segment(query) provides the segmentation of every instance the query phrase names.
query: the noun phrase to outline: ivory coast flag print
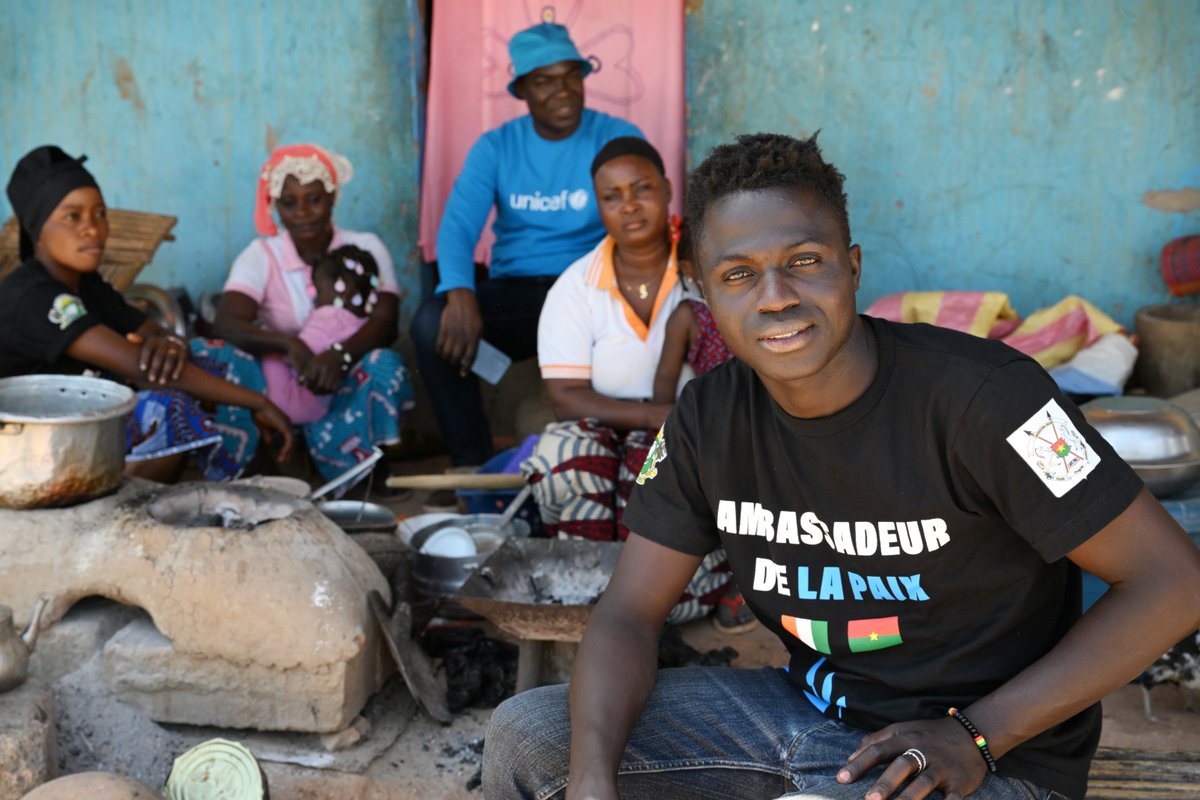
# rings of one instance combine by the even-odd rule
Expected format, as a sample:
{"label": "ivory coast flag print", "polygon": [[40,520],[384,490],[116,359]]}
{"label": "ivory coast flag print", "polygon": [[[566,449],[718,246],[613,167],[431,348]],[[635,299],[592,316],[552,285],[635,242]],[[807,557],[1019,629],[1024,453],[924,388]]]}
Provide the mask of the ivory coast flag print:
{"label": "ivory coast flag print", "polygon": [[863,652],[883,649],[904,643],[900,634],[897,616],[883,618],[854,620],[849,621],[847,625],[848,644],[851,652]]}
{"label": "ivory coast flag print", "polygon": [[829,642],[827,621],[799,618],[785,615],[781,615],[781,622],[784,628],[811,648],[823,654],[831,654]]}

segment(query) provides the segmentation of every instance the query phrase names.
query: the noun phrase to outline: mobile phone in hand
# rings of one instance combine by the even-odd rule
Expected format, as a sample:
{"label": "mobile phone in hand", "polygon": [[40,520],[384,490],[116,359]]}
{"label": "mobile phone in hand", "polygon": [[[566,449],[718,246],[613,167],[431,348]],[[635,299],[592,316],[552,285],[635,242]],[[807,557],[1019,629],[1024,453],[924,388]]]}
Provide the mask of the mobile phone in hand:
{"label": "mobile phone in hand", "polygon": [[486,341],[481,339],[478,344],[476,355],[471,371],[484,380],[493,385],[500,381],[512,362],[510,357]]}

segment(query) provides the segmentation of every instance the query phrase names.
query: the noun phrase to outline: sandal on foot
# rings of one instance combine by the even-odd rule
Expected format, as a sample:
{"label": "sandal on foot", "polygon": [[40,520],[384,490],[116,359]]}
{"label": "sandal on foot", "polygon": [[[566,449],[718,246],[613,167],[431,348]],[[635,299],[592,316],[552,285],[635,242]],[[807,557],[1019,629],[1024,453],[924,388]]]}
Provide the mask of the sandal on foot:
{"label": "sandal on foot", "polygon": [[714,627],[719,631],[729,634],[742,633],[753,629],[759,624],[751,609],[746,605],[743,594],[733,586],[719,601],[710,618]]}

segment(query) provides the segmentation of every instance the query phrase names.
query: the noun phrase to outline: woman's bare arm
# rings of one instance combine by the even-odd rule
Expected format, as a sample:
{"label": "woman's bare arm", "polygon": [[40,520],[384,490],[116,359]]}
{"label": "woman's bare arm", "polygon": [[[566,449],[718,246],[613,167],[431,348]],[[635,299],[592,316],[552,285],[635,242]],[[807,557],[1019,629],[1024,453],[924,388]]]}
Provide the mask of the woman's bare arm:
{"label": "woman's bare arm", "polygon": [[688,350],[697,333],[694,313],[689,302],[683,301],[673,310],[666,324],[664,343],[654,380],[653,402],[674,404],[679,379]]}
{"label": "woman's bare arm", "polygon": [[611,398],[596,392],[588,379],[547,379],[545,383],[557,418],[563,420],[595,418],[603,425],[619,430],[656,430],[660,428],[673,407],[673,403],[643,402]]}
{"label": "woman's bare arm", "polygon": [[293,447],[293,436],[290,423],[285,415],[263,394],[218,378],[191,364],[186,364],[179,379],[172,379],[163,384],[150,382],[147,370],[140,365],[141,347],[104,325],[95,325],[75,339],[66,349],[66,354],[73,359],[113,373],[138,387],[151,389],[168,388],[179,389],[207,402],[244,407],[255,413],[256,421],[279,434],[283,441],[279,459],[288,460]]}
{"label": "woman's bare arm", "polygon": [[[248,353],[259,356],[269,353],[280,353],[288,355],[291,362],[291,352],[297,343],[307,351],[306,347],[294,336],[264,328],[257,323],[259,304],[249,296],[236,291],[224,291],[219,300],[213,325],[215,336],[231,343]],[[292,367],[297,367],[293,360]]]}

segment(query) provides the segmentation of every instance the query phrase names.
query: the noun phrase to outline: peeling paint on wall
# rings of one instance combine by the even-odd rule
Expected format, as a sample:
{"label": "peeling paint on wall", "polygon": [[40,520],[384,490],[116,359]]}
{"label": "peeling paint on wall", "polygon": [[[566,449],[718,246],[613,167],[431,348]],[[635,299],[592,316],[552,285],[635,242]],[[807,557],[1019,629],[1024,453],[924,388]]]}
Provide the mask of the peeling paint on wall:
{"label": "peeling paint on wall", "polygon": [[205,100],[204,91],[204,82],[200,76],[200,69],[199,58],[194,58],[187,64],[186,73],[192,80],[193,91],[192,92],[193,100],[199,104],[203,104]]}
{"label": "peeling paint on wall", "polygon": [[127,101],[139,112],[145,112],[145,106],[130,64],[123,58],[115,58],[112,65],[113,79],[122,99]]}
{"label": "peeling paint on wall", "polygon": [[1200,190],[1190,187],[1177,190],[1154,190],[1146,191],[1142,197],[1143,204],[1158,211],[1174,213],[1183,213],[1200,210]]}

